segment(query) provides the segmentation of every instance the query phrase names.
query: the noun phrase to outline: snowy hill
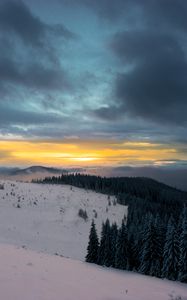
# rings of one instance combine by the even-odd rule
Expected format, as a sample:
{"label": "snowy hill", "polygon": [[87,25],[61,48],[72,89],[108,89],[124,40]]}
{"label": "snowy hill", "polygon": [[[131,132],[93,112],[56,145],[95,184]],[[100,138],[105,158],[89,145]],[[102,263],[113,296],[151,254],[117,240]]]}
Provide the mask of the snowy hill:
{"label": "snowy hill", "polygon": [[[105,195],[86,190],[68,186],[44,185],[6,181],[0,181],[5,189],[0,189],[0,242],[21,246],[23,245],[33,250],[42,251],[52,254],[57,253],[66,257],[70,257],[76,259],[84,260],[86,252],[91,221],[94,217],[98,233],[100,233],[102,222],[108,218],[112,222],[116,221],[119,226],[128,208],[115,203],[115,198],[111,196],[109,201],[107,195]],[[87,222],[78,216],[79,209],[87,210],[88,218]]]}
{"label": "snowy hill", "polygon": [[[105,195],[65,185],[47,185],[9,181],[0,181],[0,283],[1,296],[3,300],[18,300],[22,299],[29,300],[88,300],[167,300],[177,299],[187,300],[187,285],[171,281],[159,279],[130,272],[119,271],[82,262],[86,254],[89,231],[93,217],[99,234],[102,222],[108,218],[112,222],[116,221],[119,226],[123,217],[127,215],[127,208],[116,203],[115,198]],[[87,222],[78,215],[79,209],[86,210],[88,217]],[[176,298],[179,294],[183,298]]]}
{"label": "snowy hill", "polygon": [[66,300],[140,300],[171,300],[171,295],[175,298],[180,295],[182,300],[187,300],[187,285],[171,281],[158,279],[151,277],[141,275],[131,272],[122,272],[115,270],[104,268],[98,266],[59,257],[38,253],[23,249],[19,249],[13,246],[0,245],[0,265],[1,269],[0,276],[0,283],[1,299],[6,300],[57,300],[61,299]]}

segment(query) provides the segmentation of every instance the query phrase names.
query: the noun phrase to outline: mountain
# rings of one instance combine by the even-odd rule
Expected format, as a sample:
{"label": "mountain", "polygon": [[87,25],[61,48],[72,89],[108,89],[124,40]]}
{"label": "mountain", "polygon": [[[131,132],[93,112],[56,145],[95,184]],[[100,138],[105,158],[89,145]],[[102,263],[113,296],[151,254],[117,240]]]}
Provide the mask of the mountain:
{"label": "mountain", "polygon": [[12,168],[0,167],[0,174],[8,175],[11,176],[20,175],[24,175],[36,173],[41,172],[46,172],[55,174],[59,174],[63,172],[66,172],[66,170],[64,170],[56,168],[51,167],[37,166],[30,166],[32,167],[22,168]]}
{"label": "mountain", "polygon": [[61,174],[62,172],[66,172],[68,171],[56,168],[40,166],[33,166],[23,169],[15,169],[15,170],[13,169],[11,173],[12,176],[17,175],[24,175],[38,173],[46,173],[46,172],[54,174]]}
{"label": "mountain", "polygon": [[30,181],[34,179],[39,178],[41,179],[46,177],[47,176],[55,176],[59,175],[63,173],[74,172],[79,172],[82,170],[80,169],[66,169],[50,167],[40,166],[31,166],[26,168],[10,167],[0,167],[0,178],[3,179],[19,180],[24,181]]}
{"label": "mountain", "polygon": [[[115,222],[120,225],[123,218],[127,212],[127,208],[119,204],[114,205],[113,200],[116,198],[111,196],[110,205],[109,204],[108,196],[98,193],[68,186],[47,185],[3,180],[0,180],[0,185],[4,187],[0,191],[0,202],[1,206],[0,213],[0,242],[20,246],[24,245],[34,250],[47,252],[49,254],[57,253],[64,256],[82,260],[85,258],[91,221],[94,217],[98,232],[100,234],[102,223],[108,218],[112,223]],[[79,209],[86,210],[88,217],[86,221],[79,216]]]}

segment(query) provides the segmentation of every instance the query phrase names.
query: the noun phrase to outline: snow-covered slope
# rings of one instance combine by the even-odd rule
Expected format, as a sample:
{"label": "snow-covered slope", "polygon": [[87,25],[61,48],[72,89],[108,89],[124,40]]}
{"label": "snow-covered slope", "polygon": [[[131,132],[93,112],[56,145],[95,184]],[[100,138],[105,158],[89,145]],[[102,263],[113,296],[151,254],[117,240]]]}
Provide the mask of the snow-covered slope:
{"label": "snow-covered slope", "polygon": [[162,280],[141,275],[131,272],[122,272],[93,265],[69,259],[38,253],[23,249],[18,249],[13,246],[0,245],[0,298],[4,300],[18,300],[22,299],[27,300],[89,300],[166,300],[171,300],[170,294],[174,296],[180,295],[182,300],[187,300],[187,285],[166,280]]}
{"label": "snow-covered slope", "polygon": [[[105,221],[108,217],[111,222],[116,221],[119,225],[122,219],[127,212],[127,208],[118,204],[116,206],[113,196],[109,201],[107,195],[105,195],[68,186],[48,185],[44,185],[7,181],[1,181],[0,184],[4,185],[4,189],[0,189],[0,242],[21,246],[23,245],[33,250],[42,251],[52,254],[57,253],[66,257],[83,260],[86,254],[86,251],[91,221],[94,217],[98,233],[100,233],[102,221]],[[77,215],[80,208],[87,211],[89,221],[85,221]],[[97,218],[95,216],[97,211]]]}

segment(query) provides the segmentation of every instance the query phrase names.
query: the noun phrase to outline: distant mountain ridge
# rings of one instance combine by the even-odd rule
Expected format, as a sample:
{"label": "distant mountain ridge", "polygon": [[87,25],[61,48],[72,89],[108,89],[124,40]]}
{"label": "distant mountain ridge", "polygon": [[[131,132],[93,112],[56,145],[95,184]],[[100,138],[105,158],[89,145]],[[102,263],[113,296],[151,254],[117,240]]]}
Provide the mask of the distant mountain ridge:
{"label": "distant mountain ridge", "polygon": [[41,166],[31,166],[26,168],[12,167],[0,167],[0,174],[5,175],[12,176],[21,175],[25,175],[37,173],[45,173],[60,174],[64,173],[79,172],[83,170],[79,168],[64,169],[62,168],[49,167]]}
{"label": "distant mountain ridge", "polygon": [[10,180],[27,181],[31,181],[34,179],[40,178],[41,179],[46,177],[47,176],[58,176],[61,174],[66,174],[71,173],[80,172],[83,170],[81,169],[75,168],[67,169],[51,167],[39,166],[31,166],[29,167],[24,168],[14,167],[0,167],[0,178],[3,179]]}
{"label": "distant mountain ridge", "polygon": [[45,172],[57,174],[61,174],[63,172],[67,172],[67,170],[64,170],[56,168],[51,167],[37,166],[33,166],[29,167],[26,167],[28,168],[14,170],[12,173],[12,175],[23,175],[36,173],[40,172],[41,173]]}
{"label": "distant mountain ridge", "polygon": [[9,175],[7,176],[24,175],[31,174],[39,172],[46,172],[50,173],[59,174],[63,172],[67,172],[67,170],[64,170],[56,168],[51,167],[37,166],[30,166],[32,167],[22,168],[14,167],[12,168],[0,167],[0,174]]}

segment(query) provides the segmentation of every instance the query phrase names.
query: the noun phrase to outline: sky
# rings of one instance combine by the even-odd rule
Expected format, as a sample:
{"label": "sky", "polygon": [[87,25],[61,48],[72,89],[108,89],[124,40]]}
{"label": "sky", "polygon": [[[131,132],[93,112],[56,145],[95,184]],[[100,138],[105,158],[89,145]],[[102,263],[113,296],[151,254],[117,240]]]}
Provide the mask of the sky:
{"label": "sky", "polygon": [[187,2],[183,0],[55,0],[0,0],[0,166],[26,166],[36,164],[55,166],[79,166],[148,167],[187,170],[187,19]]}

